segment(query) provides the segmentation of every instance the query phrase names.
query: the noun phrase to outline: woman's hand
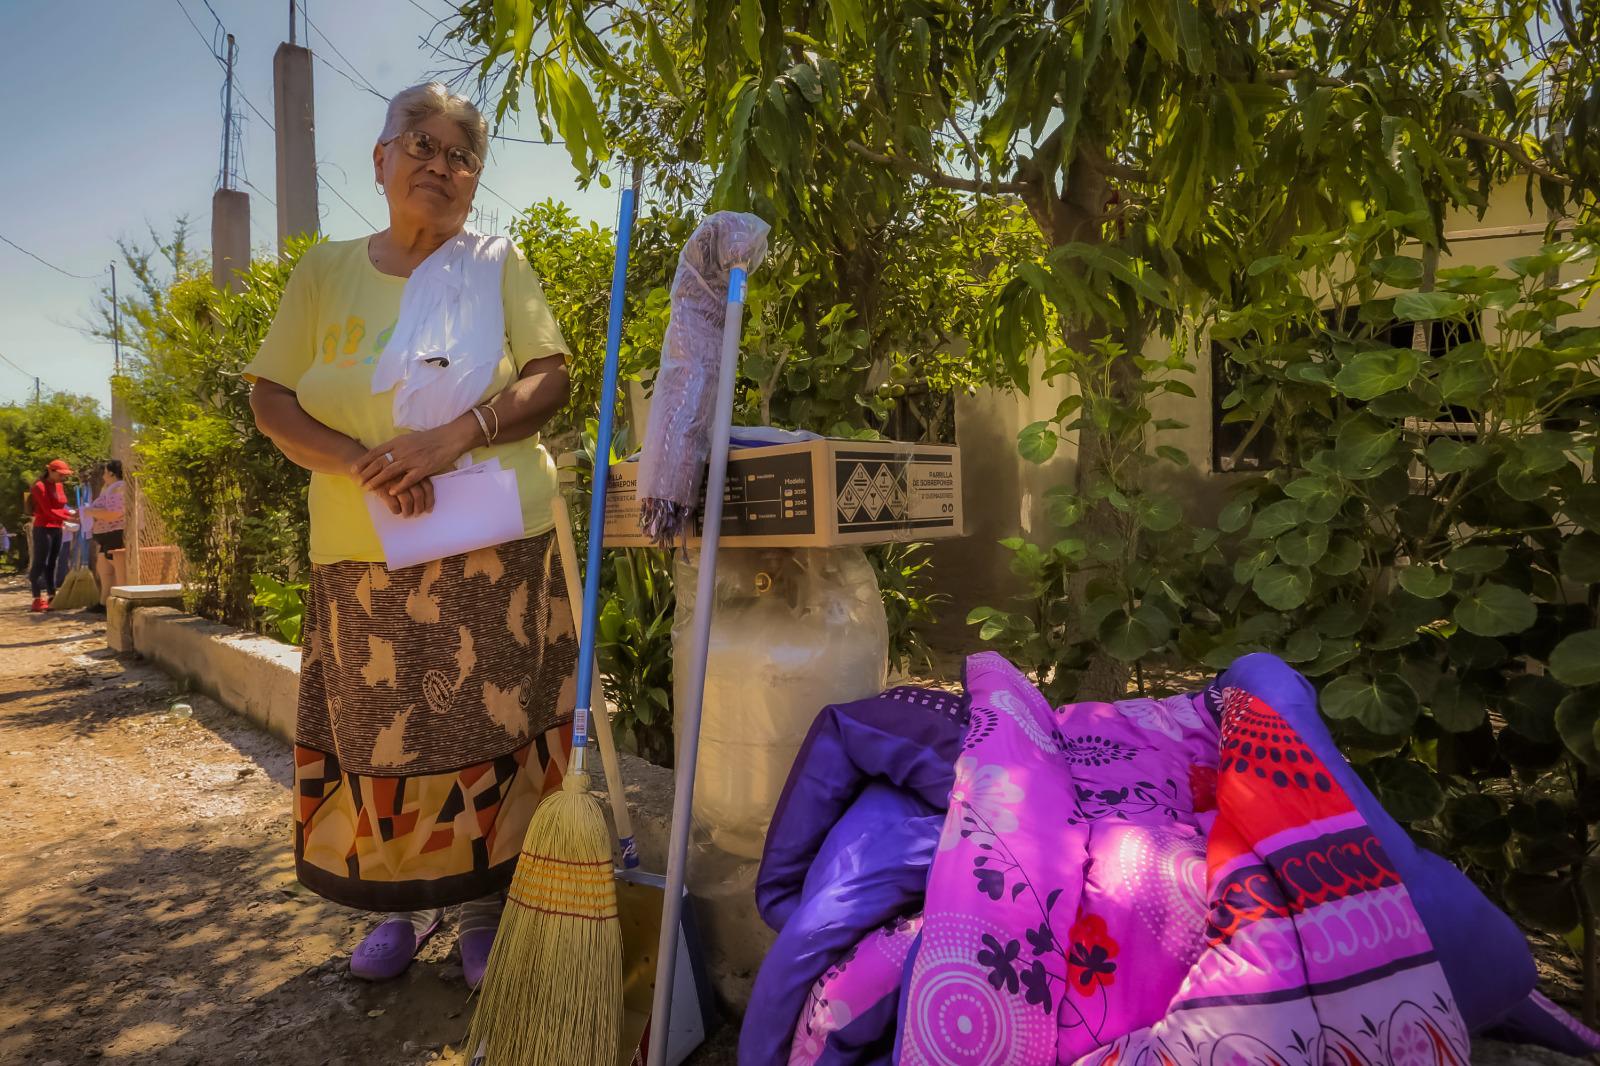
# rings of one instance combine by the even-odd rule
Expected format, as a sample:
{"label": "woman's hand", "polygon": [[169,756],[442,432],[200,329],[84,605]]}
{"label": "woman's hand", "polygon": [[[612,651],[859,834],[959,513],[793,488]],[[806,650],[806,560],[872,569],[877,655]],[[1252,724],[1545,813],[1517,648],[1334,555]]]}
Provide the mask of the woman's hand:
{"label": "woman's hand", "polygon": [[[432,475],[449,469],[472,445],[458,421],[436,429],[403,434],[369,450],[351,465],[350,472],[365,490],[398,498],[421,485]],[[431,507],[431,486],[428,499]]]}
{"label": "woman's hand", "polygon": [[390,509],[393,514],[404,517],[412,517],[429,513],[433,507],[434,499],[431,478],[427,478],[395,495],[385,489],[374,494]]}

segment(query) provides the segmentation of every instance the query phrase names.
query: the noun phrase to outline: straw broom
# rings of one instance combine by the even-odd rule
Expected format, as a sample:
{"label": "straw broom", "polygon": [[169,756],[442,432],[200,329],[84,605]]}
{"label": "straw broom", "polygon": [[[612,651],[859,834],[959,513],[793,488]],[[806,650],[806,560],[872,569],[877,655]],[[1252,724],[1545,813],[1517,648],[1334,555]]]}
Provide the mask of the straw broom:
{"label": "straw broom", "polygon": [[622,942],[612,864],[611,837],[600,802],[591,792],[586,760],[599,601],[600,552],[613,425],[625,279],[633,210],[633,190],[622,190],[596,448],[579,657],[572,751],[561,791],[541,803],[530,822],[465,1045],[489,1066],[614,1066],[620,1049],[623,1002]]}

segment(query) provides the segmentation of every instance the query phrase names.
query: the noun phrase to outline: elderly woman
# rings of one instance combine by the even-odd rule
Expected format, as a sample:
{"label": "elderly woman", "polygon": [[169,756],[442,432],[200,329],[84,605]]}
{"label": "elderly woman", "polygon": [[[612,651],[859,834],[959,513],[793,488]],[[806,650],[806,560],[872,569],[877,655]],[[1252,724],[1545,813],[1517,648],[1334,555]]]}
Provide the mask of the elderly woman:
{"label": "elderly woman", "polygon": [[[458,938],[467,984],[480,981],[527,824],[537,803],[563,776],[575,687],[575,628],[553,535],[554,464],[535,436],[567,397],[566,345],[532,269],[508,241],[464,231],[488,145],[486,123],[471,103],[432,82],[405,90],[392,99],[373,156],[377,184],[389,203],[389,227],[359,239],[313,245],[297,263],[266,339],[248,369],[257,426],[294,462],[310,471],[311,562],[295,749],[295,851],[298,877],[312,891],[347,906],[388,913],[352,954],[351,971],[374,981],[398,976],[439,926],[443,907],[462,904]],[[368,501],[398,517],[418,516],[433,510],[433,475],[491,460],[514,475],[523,524],[521,539],[401,569],[387,566]],[[464,506],[448,522],[469,529],[480,517]]]}

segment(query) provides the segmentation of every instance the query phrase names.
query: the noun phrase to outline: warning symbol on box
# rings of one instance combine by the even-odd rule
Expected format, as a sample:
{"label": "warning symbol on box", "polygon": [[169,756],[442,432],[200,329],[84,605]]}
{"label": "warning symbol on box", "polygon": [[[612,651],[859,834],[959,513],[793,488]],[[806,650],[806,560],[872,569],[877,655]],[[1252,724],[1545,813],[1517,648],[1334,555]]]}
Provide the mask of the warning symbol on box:
{"label": "warning symbol on box", "polygon": [[858,463],[846,482],[837,502],[841,515],[847,520],[853,520],[859,513],[867,494],[871,487],[871,480],[864,466]]}

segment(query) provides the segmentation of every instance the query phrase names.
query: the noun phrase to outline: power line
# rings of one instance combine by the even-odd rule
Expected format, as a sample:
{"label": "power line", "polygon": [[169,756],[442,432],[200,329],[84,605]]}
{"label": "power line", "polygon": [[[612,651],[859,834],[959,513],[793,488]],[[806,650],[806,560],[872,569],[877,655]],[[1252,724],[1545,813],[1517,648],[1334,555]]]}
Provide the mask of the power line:
{"label": "power line", "polygon": [[[174,0],[180,10],[212,57],[225,72],[226,64],[219,52],[214,38],[208,39],[193,18],[181,0]],[[242,90],[236,87],[235,92],[266,126],[275,133],[275,128],[272,122],[248,97]],[[216,21],[218,30],[226,34],[226,27],[207,0],[201,0]]]}
{"label": "power line", "polygon": [[367,226],[375,231],[379,229],[373,223],[352,204],[330,183],[319,174],[317,176],[320,184],[331,193],[342,203],[359,217]]}
{"label": "power line", "polygon": [[507,205],[518,217],[527,214],[526,209],[520,208],[507,198],[499,193],[482,181],[481,176],[478,183],[479,187],[488,192]]}
{"label": "power line", "polygon": [[253,190],[270,206],[274,208],[276,207],[275,201],[246,177],[241,177],[240,181],[249,188]]}
{"label": "power line", "polygon": [[69,278],[80,280],[94,280],[105,275],[105,271],[90,275],[82,275],[73,273],[53,264],[31,251],[0,234],[0,241],[33,259],[52,270]]}
{"label": "power line", "polygon": [[562,146],[567,143],[563,140],[552,140],[548,141],[536,139],[517,137],[500,134],[490,134],[490,139],[538,146]]}
{"label": "power line", "polygon": [[373,84],[355,65],[320,28],[310,20],[303,5],[301,9],[302,19],[334,52],[365,85],[366,90],[376,96],[387,101],[388,97],[384,96]]}
{"label": "power line", "polygon": [[3,353],[0,353],[0,359],[9,365],[19,373],[30,379],[33,379],[37,376],[26,370],[13,361]]}
{"label": "power line", "polygon": [[379,93],[367,86],[359,82],[343,69],[333,63],[320,53],[312,51],[311,55],[327,69],[337,74],[343,78],[359,91],[370,94],[386,102],[388,98],[384,97]]}

